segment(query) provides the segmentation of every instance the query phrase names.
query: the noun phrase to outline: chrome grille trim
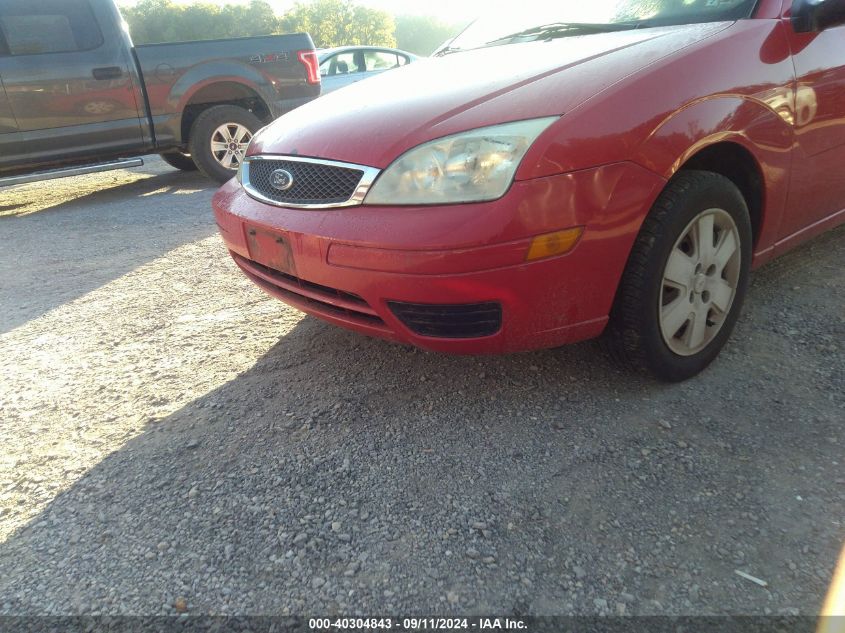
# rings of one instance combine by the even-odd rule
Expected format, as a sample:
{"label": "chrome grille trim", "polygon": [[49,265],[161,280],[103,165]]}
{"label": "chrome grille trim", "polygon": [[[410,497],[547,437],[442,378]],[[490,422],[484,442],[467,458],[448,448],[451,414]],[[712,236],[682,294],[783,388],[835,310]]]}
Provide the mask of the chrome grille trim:
{"label": "chrome grille trim", "polygon": [[[297,156],[281,155],[258,155],[245,157],[241,170],[241,182],[248,195],[253,198],[270,205],[287,208],[306,209],[328,209],[358,206],[362,204],[372,185],[381,172],[380,169],[367,166],[335,161]],[[277,201],[263,194],[250,180],[250,163],[258,161],[270,161],[307,164],[325,167],[331,167],[362,172],[362,176],[354,192],[349,199],[341,202],[301,203]]]}

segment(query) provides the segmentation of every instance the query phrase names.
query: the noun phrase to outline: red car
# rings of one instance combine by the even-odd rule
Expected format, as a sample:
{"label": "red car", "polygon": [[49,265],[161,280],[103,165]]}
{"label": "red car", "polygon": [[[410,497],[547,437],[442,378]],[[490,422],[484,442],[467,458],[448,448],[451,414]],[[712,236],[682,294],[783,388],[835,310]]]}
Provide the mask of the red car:
{"label": "red car", "polygon": [[364,333],[437,351],[466,354],[500,353],[552,347],[603,335],[619,359],[671,382],[692,377],[712,362],[728,339],[740,312],[752,269],[845,219],[845,0],[604,0],[590,3],[521,3],[519,9],[477,21],[433,58],[338,91],[291,112],[255,136],[239,175],[216,194],[213,206],[222,235],[237,264],[257,285],[289,304],[332,323]]}

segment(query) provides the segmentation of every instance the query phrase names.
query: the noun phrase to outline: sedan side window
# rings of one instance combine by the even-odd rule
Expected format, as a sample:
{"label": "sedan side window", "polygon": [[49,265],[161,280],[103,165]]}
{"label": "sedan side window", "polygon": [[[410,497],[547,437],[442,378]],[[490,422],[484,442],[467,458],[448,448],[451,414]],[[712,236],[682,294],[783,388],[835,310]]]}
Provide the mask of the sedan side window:
{"label": "sedan side window", "polygon": [[329,71],[331,63],[334,57],[330,57],[322,62],[320,65],[320,73],[322,77],[328,76]]}
{"label": "sedan side window", "polygon": [[360,69],[355,61],[355,56],[353,52],[340,53],[331,57],[322,63],[320,67],[321,76],[326,77],[331,77],[339,75],[345,75],[360,72]]}
{"label": "sedan side window", "polygon": [[89,4],[87,0],[43,0],[35,3],[30,0],[5,0],[0,6],[0,30],[6,42],[10,54],[14,56],[53,53],[74,52],[94,49],[103,44],[103,37]]}
{"label": "sedan side window", "polygon": [[398,54],[381,51],[368,51],[364,54],[367,71],[375,71],[391,69],[400,66]]}

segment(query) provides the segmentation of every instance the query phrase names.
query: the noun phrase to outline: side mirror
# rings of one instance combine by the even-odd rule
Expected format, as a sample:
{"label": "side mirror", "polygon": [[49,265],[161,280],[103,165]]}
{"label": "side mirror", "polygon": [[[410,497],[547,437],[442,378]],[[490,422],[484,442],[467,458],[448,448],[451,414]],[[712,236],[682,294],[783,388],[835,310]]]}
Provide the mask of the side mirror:
{"label": "side mirror", "polygon": [[791,22],[796,33],[804,33],[819,32],[835,26],[845,24],[845,0],[793,0]]}

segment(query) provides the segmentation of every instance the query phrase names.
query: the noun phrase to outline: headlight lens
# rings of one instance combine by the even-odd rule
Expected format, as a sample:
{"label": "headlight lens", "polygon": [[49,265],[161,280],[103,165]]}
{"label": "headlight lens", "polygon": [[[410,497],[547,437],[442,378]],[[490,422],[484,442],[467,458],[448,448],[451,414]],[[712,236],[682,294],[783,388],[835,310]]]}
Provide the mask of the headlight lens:
{"label": "headlight lens", "polygon": [[470,131],[447,137],[418,146],[401,156],[383,172],[371,189],[365,200],[365,204],[380,205],[405,205],[477,202],[494,200],[503,196],[510,187],[520,163],[537,137],[559,117],[549,117],[499,125]]}

